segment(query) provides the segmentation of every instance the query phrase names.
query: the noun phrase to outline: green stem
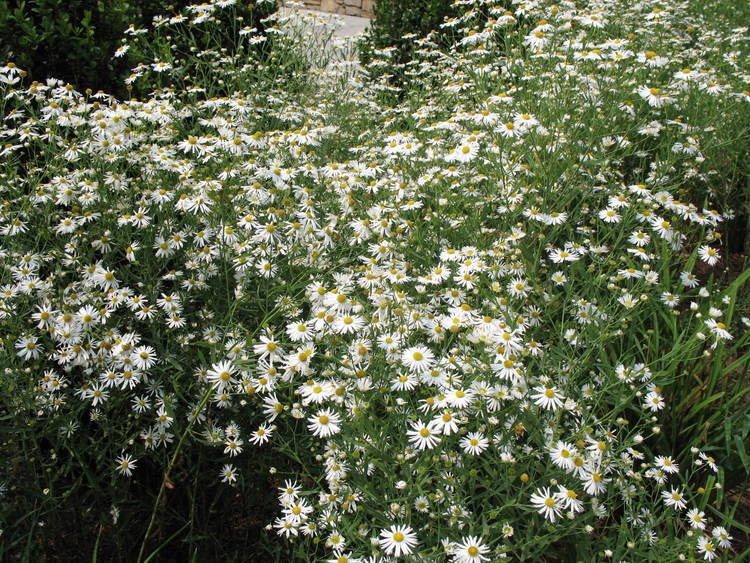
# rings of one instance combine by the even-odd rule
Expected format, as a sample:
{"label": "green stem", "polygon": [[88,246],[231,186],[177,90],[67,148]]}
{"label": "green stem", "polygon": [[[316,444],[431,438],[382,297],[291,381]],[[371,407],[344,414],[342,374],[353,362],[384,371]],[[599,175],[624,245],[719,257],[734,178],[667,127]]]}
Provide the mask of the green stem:
{"label": "green stem", "polygon": [[[142,563],[147,543],[156,522],[156,517],[159,505],[166,489],[166,485],[169,480],[170,474],[175,464],[184,442],[198,417],[197,415],[192,417],[182,434],[168,465],[166,470],[152,510],[149,524],[140,547],[139,553],[136,562]],[[196,412],[200,413],[206,405],[214,388],[210,387],[203,396]]]}

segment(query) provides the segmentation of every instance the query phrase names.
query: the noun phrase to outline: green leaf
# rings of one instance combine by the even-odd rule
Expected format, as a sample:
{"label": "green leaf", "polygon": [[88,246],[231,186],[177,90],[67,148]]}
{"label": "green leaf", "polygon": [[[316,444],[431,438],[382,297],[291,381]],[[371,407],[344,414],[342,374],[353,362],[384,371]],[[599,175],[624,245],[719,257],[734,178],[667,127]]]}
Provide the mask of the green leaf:
{"label": "green leaf", "polygon": [[750,473],[750,457],[747,455],[744,442],[743,437],[739,435],[735,435],[734,440],[736,448],[736,451],[746,471]]}

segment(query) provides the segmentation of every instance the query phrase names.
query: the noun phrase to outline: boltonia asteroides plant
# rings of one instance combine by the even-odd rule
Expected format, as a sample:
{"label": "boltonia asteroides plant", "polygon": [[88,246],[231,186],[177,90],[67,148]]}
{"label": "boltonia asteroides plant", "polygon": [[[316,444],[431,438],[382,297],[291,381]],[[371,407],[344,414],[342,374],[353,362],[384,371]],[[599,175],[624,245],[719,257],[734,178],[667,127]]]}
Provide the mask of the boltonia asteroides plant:
{"label": "boltonia asteroides plant", "polygon": [[240,26],[234,53],[206,48],[175,56],[165,38],[210,28],[232,2],[209,2],[160,19],[148,33],[130,29],[126,43],[146,54],[152,33],[152,53],[128,80],[152,85],[149,97],[119,101],[104,95],[85,95],[53,79],[27,84],[13,65],[0,66],[3,116],[0,174],[0,328],[8,412],[61,445],[92,431],[114,491],[138,482],[139,473],[158,466],[163,482],[153,515],[184,447],[207,453],[194,466],[222,488],[250,487],[253,456],[271,453],[286,462],[277,508],[265,531],[312,561],[457,561],[538,560],[556,546],[575,559],[670,560],[732,556],[733,525],[724,491],[722,457],[689,432],[699,426],[689,405],[716,400],[723,368],[740,369],[748,336],[737,311],[737,294],[750,274],[727,275],[728,249],[721,234],[735,215],[730,197],[718,190],[724,122],[748,123],[747,46],[738,30],[715,27],[693,15],[688,2],[515,2],[460,0],[445,26],[456,39],[448,47],[430,37],[416,39],[415,59],[402,66],[381,50],[365,68],[336,54],[321,64],[300,13],[274,14],[264,32]]}

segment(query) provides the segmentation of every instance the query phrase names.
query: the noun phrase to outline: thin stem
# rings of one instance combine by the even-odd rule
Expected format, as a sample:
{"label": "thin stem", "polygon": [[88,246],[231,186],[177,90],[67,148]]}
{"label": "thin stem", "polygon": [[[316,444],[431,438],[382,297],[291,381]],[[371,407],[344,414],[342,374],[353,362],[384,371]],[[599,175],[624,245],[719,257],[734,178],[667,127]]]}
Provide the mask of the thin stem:
{"label": "thin stem", "polygon": [[152,510],[149,524],[142,542],[136,562],[142,563],[145,552],[146,545],[155,524],[158,508],[164,493],[170,475],[185,439],[195,423],[198,419],[197,413],[200,413],[206,405],[214,388],[210,387],[203,396],[197,410],[196,416],[192,417],[180,438],[166,470]]}

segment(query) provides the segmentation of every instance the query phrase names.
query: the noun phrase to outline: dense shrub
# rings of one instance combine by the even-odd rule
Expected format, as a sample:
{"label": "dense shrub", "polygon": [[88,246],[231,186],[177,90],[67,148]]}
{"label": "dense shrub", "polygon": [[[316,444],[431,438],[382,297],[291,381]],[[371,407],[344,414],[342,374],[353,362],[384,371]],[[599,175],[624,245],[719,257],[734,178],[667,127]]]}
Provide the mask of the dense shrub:
{"label": "dense shrub", "polygon": [[452,13],[451,0],[415,0],[408,2],[403,2],[399,0],[378,0],[374,7],[374,18],[368,30],[365,55],[367,59],[371,59],[371,50],[394,47],[397,52],[395,58],[400,62],[406,62],[411,56],[416,46],[415,37],[420,37],[440,28],[446,17]]}
{"label": "dense shrub", "polygon": [[448,0],[417,0],[406,3],[399,0],[378,0],[374,7],[375,20],[371,28],[373,35],[383,46],[393,44],[402,40],[403,36],[411,33],[424,34],[439,27],[450,12],[452,2]]}
{"label": "dense shrub", "polygon": [[[173,16],[193,2],[186,0],[35,0],[20,1],[0,0],[0,61],[12,61],[30,74],[32,79],[42,81],[48,77],[54,77],[74,85],[79,89],[103,90],[122,97],[127,94],[124,81],[133,60],[132,56],[113,57],[122,42],[123,33],[131,24],[136,28],[148,27],[156,16]],[[218,27],[231,32],[212,37],[212,41],[220,40],[219,47],[231,48],[233,39],[237,35],[231,33],[238,22],[262,27],[260,20],[269,14],[274,7],[272,2],[265,2],[261,9],[256,9],[254,1],[235,4],[233,11],[221,14],[225,25]]]}
{"label": "dense shrub", "polygon": [[53,76],[74,84],[86,87],[111,89],[117,82],[116,78],[127,70],[125,61],[111,59],[122,33],[136,14],[135,6],[128,0],[114,0],[107,2],[93,2],[86,0],[38,0],[15,2],[0,0],[0,57],[4,60],[12,60],[38,80]]}

